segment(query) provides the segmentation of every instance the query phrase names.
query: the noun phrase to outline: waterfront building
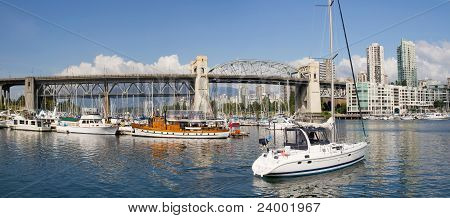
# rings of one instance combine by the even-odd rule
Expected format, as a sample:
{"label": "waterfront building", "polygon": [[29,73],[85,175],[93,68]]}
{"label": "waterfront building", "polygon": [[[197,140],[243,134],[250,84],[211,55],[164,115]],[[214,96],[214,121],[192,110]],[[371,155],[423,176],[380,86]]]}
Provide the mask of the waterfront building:
{"label": "waterfront building", "polygon": [[322,81],[331,81],[331,71],[334,75],[334,78],[336,78],[335,71],[335,64],[331,65],[331,63],[330,59],[325,59],[324,61],[319,64],[319,80]]}
{"label": "waterfront building", "polygon": [[256,96],[258,100],[258,102],[261,102],[262,101],[265,94],[265,86],[264,86],[260,84],[259,84],[257,85],[256,86]]}
{"label": "waterfront building", "polygon": [[238,91],[239,91],[238,96],[239,94],[239,103],[243,103],[245,105],[247,104],[248,88],[246,84],[241,84]]}
{"label": "waterfront building", "polygon": [[357,82],[366,82],[368,81],[367,77],[367,73],[363,71],[362,70],[359,74],[358,72],[357,78]]}
{"label": "waterfront building", "polygon": [[367,79],[369,82],[376,83],[385,84],[386,82],[386,78],[384,70],[384,47],[377,43],[373,43],[366,49],[367,55]]}
{"label": "waterfront building", "polygon": [[418,80],[418,87],[425,87],[429,86],[440,85],[440,82],[435,80],[427,79],[423,79],[425,80]]}
{"label": "waterfront building", "polygon": [[398,81],[401,85],[405,80],[407,86],[416,87],[417,85],[417,70],[416,61],[415,48],[415,44],[411,41],[402,40],[400,46],[399,45],[397,49],[397,53],[398,77]]}
{"label": "waterfront building", "polygon": [[[425,112],[431,109],[433,109],[435,101],[443,101],[447,106],[449,103],[449,85],[433,85],[421,87],[413,87],[393,85],[372,83],[370,82],[360,82],[356,84],[358,91],[362,113],[374,115],[399,114],[403,114],[413,112]],[[347,113],[359,113],[356,94],[353,83],[347,83],[346,89]]]}

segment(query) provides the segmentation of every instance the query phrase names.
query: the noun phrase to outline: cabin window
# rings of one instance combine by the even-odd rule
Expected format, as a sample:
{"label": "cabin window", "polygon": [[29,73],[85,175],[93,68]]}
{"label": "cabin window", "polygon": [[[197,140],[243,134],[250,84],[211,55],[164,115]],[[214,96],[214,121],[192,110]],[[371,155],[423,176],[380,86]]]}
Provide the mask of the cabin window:
{"label": "cabin window", "polygon": [[42,125],[40,121],[37,122],[37,127],[41,127]]}
{"label": "cabin window", "polygon": [[17,120],[14,120],[14,125],[17,125]]}
{"label": "cabin window", "polygon": [[293,130],[288,130],[284,133],[286,133],[285,137],[286,141],[285,142],[285,146],[289,146],[292,148],[290,149],[299,150],[307,150],[308,148],[308,146],[306,138],[304,134],[301,130],[297,129]]}
{"label": "cabin window", "polygon": [[19,120],[20,124],[24,124],[25,123],[24,120],[20,120],[20,122]]}
{"label": "cabin window", "polygon": [[82,124],[86,124],[86,121],[84,120],[83,119]]}
{"label": "cabin window", "polygon": [[329,144],[329,139],[328,141],[327,135],[325,131],[326,130],[313,130],[315,131],[311,131],[307,132],[309,140],[310,140],[310,144],[312,145],[325,144]]}
{"label": "cabin window", "polygon": [[36,125],[36,122],[35,121],[31,121],[31,124],[29,125],[34,125],[32,126]]}

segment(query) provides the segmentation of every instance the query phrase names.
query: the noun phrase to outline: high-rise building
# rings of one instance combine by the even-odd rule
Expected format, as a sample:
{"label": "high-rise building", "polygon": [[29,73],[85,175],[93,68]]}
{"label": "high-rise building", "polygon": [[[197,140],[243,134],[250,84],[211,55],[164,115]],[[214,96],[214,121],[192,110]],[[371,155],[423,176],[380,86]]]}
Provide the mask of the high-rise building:
{"label": "high-rise building", "polygon": [[247,85],[245,84],[241,84],[238,91],[239,99],[239,103],[243,103],[245,105],[247,104],[248,90]]}
{"label": "high-rise building", "polygon": [[386,83],[385,79],[384,66],[384,50],[383,46],[382,46],[377,43],[373,43],[366,49],[367,53],[367,77],[368,81],[373,83],[384,84]]}
{"label": "high-rise building", "polygon": [[397,53],[398,77],[398,81],[401,85],[402,84],[406,83],[406,86],[415,87],[417,87],[417,70],[416,61],[415,48],[415,44],[411,41],[402,40],[400,46],[399,45],[397,49]]}
{"label": "high-rise building", "polygon": [[265,87],[263,85],[259,84],[257,85],[256,86],[256,96],[258,100],[258,101],[262,101],[264,93],[265,93]]}
{"label": "high-rise building", "polygon": [[359,73],[358,73],[357,77],[357,81],[360,82],[366,82],[368,81],[366,72],[362,71]]}
{"label": "high-rise building", "polygon": [[[331,81],[331,72],[335,75],[335,67],[334,63],[331,67],[331,62],[330,59],[325,59],[324,61],[319,64],[319,81]],[[330,67],[331,68],[333,69],[331,71]],[[336,80],[336,77],[335,78]]]}

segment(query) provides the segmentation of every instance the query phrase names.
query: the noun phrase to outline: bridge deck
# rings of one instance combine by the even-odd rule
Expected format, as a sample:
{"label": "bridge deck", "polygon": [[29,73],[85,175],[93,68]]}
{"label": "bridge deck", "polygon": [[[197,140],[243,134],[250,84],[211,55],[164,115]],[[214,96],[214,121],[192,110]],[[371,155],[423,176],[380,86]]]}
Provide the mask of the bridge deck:
{"label": "bridge deck", "polygon": [[[73,76],[52,76],[34,77],[35,83],[50,83],[54,84],[69,83],[81,83],[104,82],[124,82],[122,83],[141,81],[165,81],[188,80],[194,81],[196,76],[195,74],[140,74],[118,75],[108,75],[103,75]],[[294,76],[290,77],[284,76],[263,76],[263,77],[256,75],[225,75],[212,74],[208,75],[210,83],[243,83],[266,84],[277,84],[284,85],[289,84],[293,85],[298,84],[307,84],[308,80]],[[0,85],[14,86],[23,85],[25,84],[25,78],[0,78]],[[336,82],[336,85],[345,85],[345,82]],[[320,84],[329,84],[329,81],[324,81]]]}

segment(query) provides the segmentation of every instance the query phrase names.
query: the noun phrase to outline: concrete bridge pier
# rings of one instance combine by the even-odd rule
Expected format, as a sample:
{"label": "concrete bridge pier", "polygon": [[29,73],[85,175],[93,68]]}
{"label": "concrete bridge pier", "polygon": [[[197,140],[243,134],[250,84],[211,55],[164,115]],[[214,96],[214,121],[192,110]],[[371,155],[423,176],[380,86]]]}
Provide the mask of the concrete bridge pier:
{"label": "concrete bridge pier", "polygon": [[24,92],[25,102],[25,109],[29,110],[30,111],[35,111],[37,106],[36,105],[37,101],[36,100],[36,94],[35,81],[34,77],[26,77],[25,80]]}
{"label": "concrete bridge pier", "polygon": [[296,104],[296,108],[297,112],[302,113],[309,113],[307,114],[316,113],[321,113],[321,100],[320,93],[319,70],[319,62],[312,62],[305,66],[299,68],[299,73],[305,73],[309,76],[309,80],[307,86],[297,85],[295,90],[296,96],[295,100]]}
{"label": "concrete bridge pier", "polygon": [[111,114],[110,98],[109,93],[110,95],[109,86],[107,82],[105,82],[104,85],[103,98],[104,116],[106,118],[108,118]]}
{"label": "concrete bridge pier", "polygon": [[295,88],[295,111],[301,113],[306,111],[307,100],[306,98],[307,90],[307,86],[305,85],[296,85]]}
{"label": "concrete bridge pier", "polygon": [[10,100],[10,88],[11,87],[7,86],[6,87],[0,86],[0,108],[4,109],[8,109]]}
{"label": "concrete bridge pier", "polygon": [[4,87],[0,85],[0,109],[6,109],[5,93]]}
{"label": "concrete bridge pier", "polygon": [[196,74],[195,85],[195,91],[194,102],[192,110],[198,111],[202,111],[206,114],[209,115],[213,114],[209,100],[209,82],[208,75],[207,56],[197,56],[195,61],[191,62],[191,73]]}
{"label": "concrete bridge pier", "polygon": [[0,109],[6,108],[4,106],[4,101],[3,103],[4,97],[3,85],[2,87],[0,84]]}

